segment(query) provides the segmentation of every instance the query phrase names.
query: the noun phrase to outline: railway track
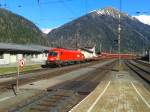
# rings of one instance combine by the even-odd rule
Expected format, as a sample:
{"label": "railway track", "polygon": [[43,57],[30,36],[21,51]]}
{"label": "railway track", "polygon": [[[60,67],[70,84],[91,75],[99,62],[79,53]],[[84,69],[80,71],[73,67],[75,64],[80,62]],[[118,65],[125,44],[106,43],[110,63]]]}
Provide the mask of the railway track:
{"label": "railway track", "polygon": [[[50,70],[47,68],[43,68],[34,70],[30,71],[26,71],[22,72],[21,73],[20,75],[24,75],[28,73],[34,73],[32,72],[36,73],[41,72],[46,70]],[[17,73],[8,73],[10,74],[6,74],[0,75],[0,78],[4,78],[15,77]]]}
{"label": "railway track", "polygon": [[[102,62],[106,60],[100,60],[102,61],[97,61],[89,63],[85,63],[71,66],[67,66],[59,68],[47,69],[39,70],[35,71],[32,73],[25,74],[20,76],[19,80],[19,84],[22,85],[29,83],[33,83],[32,82],[44,79],[51,78],[55,76],[58,76],[64,73],[70,72],[74,70],[76,70],[80,68],[86,67]],[[0,91],[3,91],[7,89],[12,89],[13,85],[17,84],[16,83],[16,77],[13,77],[13,79],[7,81],[1,82],[0,83]]]}
{"label": "railway track", "polygon": [[[53,70],[58,69],[58,67],[57,66],[53,67],[55,66],[51,67],[43,67],[38,69],[26,71],[21,72],[20,75],[20,76],[32,73],[40,73],[38,72],[42,73],[41,72]],[[16,71],[16,73],[12,73],[0,75],[0,78],[4,78],[15,77],[17,73]],[[79,66],[77,65],[76,65],[72,64],[74,65],[62,66],[63,68],[71,66]],[[80,65],[85,64],[87,63],[83,63]],[[46,65],[42,65],[40,66],[44,66]]]}
{"label": "railway track", "polygon": [[72,80],[68,81],[65,82],[49,88],[47,88],[47,92],[44,93],[39,96],[37,96],[34,98],[28,101],[24,102],[18,106],[15,107],[9,110],[9,112],[66,112],[70,110],[75,105],[90,93],[100,82],[109,72],[112,68],[115,62],[112,63],[96,69],[83,76],[81,76]]}
{"label": "railway track", "polygon": [[62,89],[65,90],[72,90],[78,93],[79,94],[87,95],[99,84],[102,79],[110,70],[112,66],[112,64],[110,65],[105,65],[104,67],[98,68],[95,70],[81,77],[79,77],[73,80],[66,82],[63,83],[49,88],[47,90],[49,91]]}
{"label": "railway track", "polygon": [[135,62],[141,64],[145,66],[150,67],[150,65],[147,61],[147,63],[143,61],[139,60],[134,60]]}
{"label": "railway track", "polygon": [[143,64],[136,62],[138,61],[133,62],[135,61],[126,61],[125,64],[133,71],[140,77],[149,84],[150,84],[150,69],[149,65],[144,65],[147,63]]}
{"label": "railway track", "polygon": [[58,91],[46,92],[40,95],[35,97],[31,100],[27,101],[26,102],[21,104],[16,107],[9,110],[9,112],[50,112],[48,111],[57,112],[59,111],[64,112],[65,110],[69,110],[71,107],[71,106],[76,104],[76,101],[77,103],[79,99],[79,95],[78,94],[74,94],[74,92],[73,91],[59,90]]}

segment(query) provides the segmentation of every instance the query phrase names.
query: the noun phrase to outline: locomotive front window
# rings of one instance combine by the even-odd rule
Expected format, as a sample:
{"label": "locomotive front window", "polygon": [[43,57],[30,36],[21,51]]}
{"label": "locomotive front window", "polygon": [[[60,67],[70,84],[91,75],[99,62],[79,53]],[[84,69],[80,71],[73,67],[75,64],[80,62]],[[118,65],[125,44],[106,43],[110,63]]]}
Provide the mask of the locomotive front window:
{"label": "locomotive front window", "polygon": [[57,56],[57,53],[55,52],[49,52],[49,55],[52,56]]}

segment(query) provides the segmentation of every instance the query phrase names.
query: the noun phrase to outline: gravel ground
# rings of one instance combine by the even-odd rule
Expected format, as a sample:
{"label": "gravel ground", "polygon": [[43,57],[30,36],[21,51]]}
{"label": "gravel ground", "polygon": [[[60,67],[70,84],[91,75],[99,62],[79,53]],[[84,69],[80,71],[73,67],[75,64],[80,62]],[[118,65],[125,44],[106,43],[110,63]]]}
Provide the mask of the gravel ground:
{"label": "gravel ground", "polygon": [[98,64],[83,68],[79,69],[78,70],[66,73],[65,73],[62,75],[54,77],[54,78],[42,80],[40,81],[36,81],[36,82],[21,86],[20,85],[20,90],[18,95],[16,96],[14,96],[13,92],[9,90],[10,91],[1,92],[0,95],[0,112],[5,112],[5,111],[7,112],[9,108],[15,107],[18,104],[24,101],[26,101],[34,96],[36,96],[44,92],[46,92],[45,90],[49,87],[59,83],[61,83],[65,81],[70,80],[77,77],[84,75],[89,72],[92,71],[93,71],[97,68],[106,64],[110,63],[115,60],[110,60],[112,61],[108,61],[102,62]]}

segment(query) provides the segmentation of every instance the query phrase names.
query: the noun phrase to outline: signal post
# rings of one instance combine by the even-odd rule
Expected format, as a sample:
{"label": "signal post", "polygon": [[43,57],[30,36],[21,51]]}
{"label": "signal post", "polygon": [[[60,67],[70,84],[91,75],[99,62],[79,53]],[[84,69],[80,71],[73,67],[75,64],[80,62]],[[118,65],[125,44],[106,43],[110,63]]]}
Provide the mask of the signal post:
{"label": "signal post", "polygon": [[19,61],[18,59],[18,63],[17,66],[18,64],[17,71],[16,84],[16,91],[18,94],[19,90],[19,78],[20,68],[23,68],[25,63],[24,59],[20,59]]}

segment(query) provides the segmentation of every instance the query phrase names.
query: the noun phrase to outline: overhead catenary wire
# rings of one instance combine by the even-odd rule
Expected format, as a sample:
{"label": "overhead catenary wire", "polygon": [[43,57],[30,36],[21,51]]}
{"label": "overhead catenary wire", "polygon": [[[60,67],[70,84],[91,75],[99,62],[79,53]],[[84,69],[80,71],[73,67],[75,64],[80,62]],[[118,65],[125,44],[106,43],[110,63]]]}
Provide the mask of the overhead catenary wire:
{"label": "overhead catenary wire", "polygon": [[[60,0],[51,0],[52,1],[48,1],[44,2],[40,1],[41,6],[42,5],[55,4],[60,3],[60,1]],[[66,2],[72,2],[72,0],[62,0],[61,1]]]}
{"label": "overhead catenary wire", "polygon": [[89,13],[88,12],[88,0],[85,0],[85,14]]}
{"label": "overhead catenary wire", "polygon": [[72,20],[76,17],[76,13],[73,11],[71,7],[66,4],[66,2],[70,2],[73,0],[49,0],[51,1],[47,0],[46,2],[42,2],[41,0],[37,0],[39,7],[40,9],[40,6],[45,5],[58,3],[62,5],[72,16],[67,18],[62,17],[58,18],[51,20],[53,19],[41,19],[38,21],[54,21],[55,20],[56,22],[56,19],[60,20],[60,18],[69,19],[67,20]]}
{"label": "overhead catenary wire", "polygon": [[64,0],[59,0],[59,3],[63,5],[65,7],[63,8],[67,8],[65,9],[70,12],[74,17],[76,14],[72,9],[72,8],[67,5]]}
{"label": "overhead catenary wire", "polygon": [[8,8],[8,4],[4,3],[6,2],[2,0],[0,0],[0,8]]}

